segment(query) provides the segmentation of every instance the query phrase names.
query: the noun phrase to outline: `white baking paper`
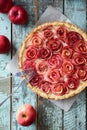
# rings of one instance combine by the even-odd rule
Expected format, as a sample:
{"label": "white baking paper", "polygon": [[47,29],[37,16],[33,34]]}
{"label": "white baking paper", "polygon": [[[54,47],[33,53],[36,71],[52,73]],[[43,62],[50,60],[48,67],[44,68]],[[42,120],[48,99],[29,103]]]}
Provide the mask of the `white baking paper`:
{"label": "white baking paper", "polygon": [[[48,6],[48,7],[42,15],[35,25],[36,26],[40,25],[41,24],[46,22],[57,21],[62,21],[71,22],[68,18],[55,8],[51,6]],[[76,96],[73,97],[68,99],[55,101],[56,100],[50,100],[50,101],[62,109],[66,111],[68,111],[76,99],[78,97]],[[7,64],[6,68],[10,73],[15,74],[17,71],[18,73],[18,53],[16,53],[16,54],[11,61]]]}

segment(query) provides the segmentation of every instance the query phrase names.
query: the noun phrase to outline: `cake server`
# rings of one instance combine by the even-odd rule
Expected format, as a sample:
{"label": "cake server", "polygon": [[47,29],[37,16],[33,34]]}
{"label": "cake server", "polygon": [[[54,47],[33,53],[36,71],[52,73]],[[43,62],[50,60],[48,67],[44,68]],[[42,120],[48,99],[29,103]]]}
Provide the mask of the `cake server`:
{"label": "cake server", "polygon": [[[31,68],[29,68],[29,69],[17,72],[16,74],[9,76],[10,77],[16,77],[14,76],[19,77],[23,77],[24,76],[25,77],[15,90],[11,93],[2,101],[1,100],[0,106],[2,106],[12,95],[13,97],[13,95],[18,89],[26,84],[26,86],[28,82],[29,84],[29,82],[35,75],[35,71]],[[6,78],[1,78],[0,81],[4,80],[9,77],[4,77]]]}

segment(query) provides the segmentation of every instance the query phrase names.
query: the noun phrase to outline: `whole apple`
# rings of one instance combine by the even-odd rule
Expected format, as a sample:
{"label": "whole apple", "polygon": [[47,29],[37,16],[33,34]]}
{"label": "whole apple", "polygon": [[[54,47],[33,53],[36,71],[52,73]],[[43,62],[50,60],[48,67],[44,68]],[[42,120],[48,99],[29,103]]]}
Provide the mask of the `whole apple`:
{"label": "whole apple", "polygon": [[18,25],[26,23],[28,19],[28,15],[24,8],[20,6],[14,6],[9,10],[8,15],[8,17],[11,22],[15,24],[20,24]]}
{"label": "whole apple", "polygon": [[36,112],[34,108],[29,104],[25,104],[19,108],[16,113],[16,117],[17,123],[23,126],[29,126],[30,125],[35,121],[36,117]]}
{"label": "whole apple", "polygon": [[3,13],[8,13],[8,12],[12,6],[12,0],[0,0],[0,12]]}
{"label": "whole apple", "polygon": [[7,37],[3,35],[0,35],[0,54],[8,53],[10,49],[10,43]]}

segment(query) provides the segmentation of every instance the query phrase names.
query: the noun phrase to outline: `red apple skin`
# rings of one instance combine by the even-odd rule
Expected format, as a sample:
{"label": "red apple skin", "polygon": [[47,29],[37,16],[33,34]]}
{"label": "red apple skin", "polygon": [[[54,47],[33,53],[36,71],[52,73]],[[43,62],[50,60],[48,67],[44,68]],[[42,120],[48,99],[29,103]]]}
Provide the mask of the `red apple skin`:
{"label": "red apple skin", "polygon": [[16,119],[17,123],[23,126],[29,126],[30,125],[35,121],[36,117],[36,112],[34,108],[29,104],[25,104],[19,108],[16,113]]}
{"label": "red apple skin", "polygon": [[0,13],[8,13],[8,12],[12,6],[12,0],[0,0]]}
{"label": "red apple skin", "polygon": [[23,7],[19,6],[14,6],[9,10],[8,15],[8,17],[11,22],[15,24],[20,24],[18,25],[22,24],[25,24],[26,23],[28,19],[28,15],[26,11]]}
{"label": "red apple skin", "polygon": [[8,53],[10,49],[10,43],[7,37],[3,35],[0,35],[0,54]]}

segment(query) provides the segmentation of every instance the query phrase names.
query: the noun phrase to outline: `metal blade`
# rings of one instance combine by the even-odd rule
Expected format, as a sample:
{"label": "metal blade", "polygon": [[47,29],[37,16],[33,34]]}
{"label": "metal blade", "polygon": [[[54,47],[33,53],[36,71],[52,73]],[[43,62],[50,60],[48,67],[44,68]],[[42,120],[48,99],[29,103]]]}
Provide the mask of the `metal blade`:
{"label": "metal blade", "polygon": [[1,107],[10,97],[11,95],[12,97],[14,93],[21,87],[25,85],[28,85],[26,84],[30,82],[29,81],[35,76],[35,73],[33,69],[31,68],[32,69],[28,69],[28,70],[16,73],[15,77],[16,76],[24,76],[25,78],[19,85],[16,89],[16,90],[9,94],[0,104]]}

